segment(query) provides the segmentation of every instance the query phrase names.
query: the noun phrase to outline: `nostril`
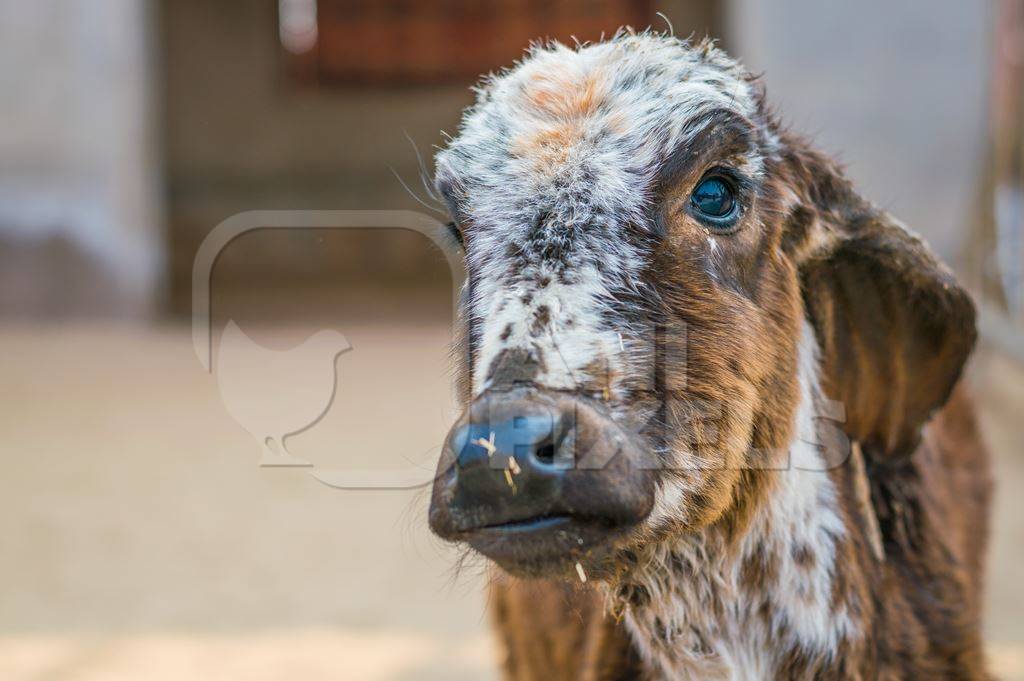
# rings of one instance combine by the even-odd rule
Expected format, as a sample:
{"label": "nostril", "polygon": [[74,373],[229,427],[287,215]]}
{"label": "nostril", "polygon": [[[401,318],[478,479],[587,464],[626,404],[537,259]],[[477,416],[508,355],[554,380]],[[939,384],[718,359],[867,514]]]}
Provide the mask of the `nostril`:
{"label": "nostril", "polygon": [[554,444],[549,440],[547,440],[538,445],[534,452],[534,456],[537,461],[541,463],[550,465],[554,463],[555,455],[555,449]]}

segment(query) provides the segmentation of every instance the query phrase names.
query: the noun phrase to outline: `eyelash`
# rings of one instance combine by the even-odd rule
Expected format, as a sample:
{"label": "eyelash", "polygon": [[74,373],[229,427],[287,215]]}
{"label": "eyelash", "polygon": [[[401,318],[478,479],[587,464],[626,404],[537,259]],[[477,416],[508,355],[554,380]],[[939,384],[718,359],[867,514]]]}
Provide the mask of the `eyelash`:
{"label": "eyelash", "polygon": [[459,247],[464,249],[465,247],[463,234],[454,221],[450,221],[445,226],[448,233],[457,243]]}

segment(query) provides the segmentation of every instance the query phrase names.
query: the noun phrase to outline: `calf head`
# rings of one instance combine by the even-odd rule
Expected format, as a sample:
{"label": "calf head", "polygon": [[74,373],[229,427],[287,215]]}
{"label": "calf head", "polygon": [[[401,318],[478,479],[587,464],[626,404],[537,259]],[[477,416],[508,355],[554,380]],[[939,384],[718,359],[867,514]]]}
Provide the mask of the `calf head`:
{"label": "calf head", "polygon": [[450,205],[452,235],[464,250],[468,279],[462,298],[464,333],[458,359],[465,412],[448,437],[433,489],[429,523],[438,536],[467,543],[515,574],[565,575],[582,566],[590,576],[604,577],[640,546],[719,523],[739,528],[771,486],[768,470],[784,467],[802,391],[797,365],[802,341],[820,347],[821,381],[827,394],[845,405],[845,432],[889,457],[913,450],[923,422],[948,396],[974,340],[973,307],[964,293],[918,239],[856,194],[833,164],[781,129],[767,110],[753,78],[708,42],[694,46],[669,36],[624,33],[607,42],[572,49],[557,44],[533,49],[520,65],[484,81],[456,136],[437,156],[436,187]]}

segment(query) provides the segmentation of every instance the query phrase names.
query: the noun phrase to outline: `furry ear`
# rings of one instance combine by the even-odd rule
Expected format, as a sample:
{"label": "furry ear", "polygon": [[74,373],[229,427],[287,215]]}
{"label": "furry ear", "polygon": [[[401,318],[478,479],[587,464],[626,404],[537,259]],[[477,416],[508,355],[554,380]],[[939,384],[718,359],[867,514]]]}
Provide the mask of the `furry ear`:
{"label": "furry ear", "polygon": [[798,168],[807,180],[807,202],[795,212],[805,211],[796,234],[787,234],[799,267],[806,313],[815,329],[821,350],[824,392],[845,405],[847,434],[874,450],[891,455],[910,455],[918,444],[921,428],[934,412],[946,402],[976,341],[975,308],[967,293],[921,239],[857,195],[835,167],[817,155],[803,155]]}

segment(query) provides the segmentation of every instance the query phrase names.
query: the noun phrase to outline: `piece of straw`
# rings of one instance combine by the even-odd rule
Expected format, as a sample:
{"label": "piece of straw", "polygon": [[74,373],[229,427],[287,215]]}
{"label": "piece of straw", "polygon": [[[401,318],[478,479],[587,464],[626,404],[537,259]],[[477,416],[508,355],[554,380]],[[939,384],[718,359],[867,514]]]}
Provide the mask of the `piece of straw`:
{"label": "piece of straw", "polygon": [[495,441],[495,434],[492,430],[490,434],[489,439],[479,438],[473,442],[486,450],[490,458],[496,450]]}

